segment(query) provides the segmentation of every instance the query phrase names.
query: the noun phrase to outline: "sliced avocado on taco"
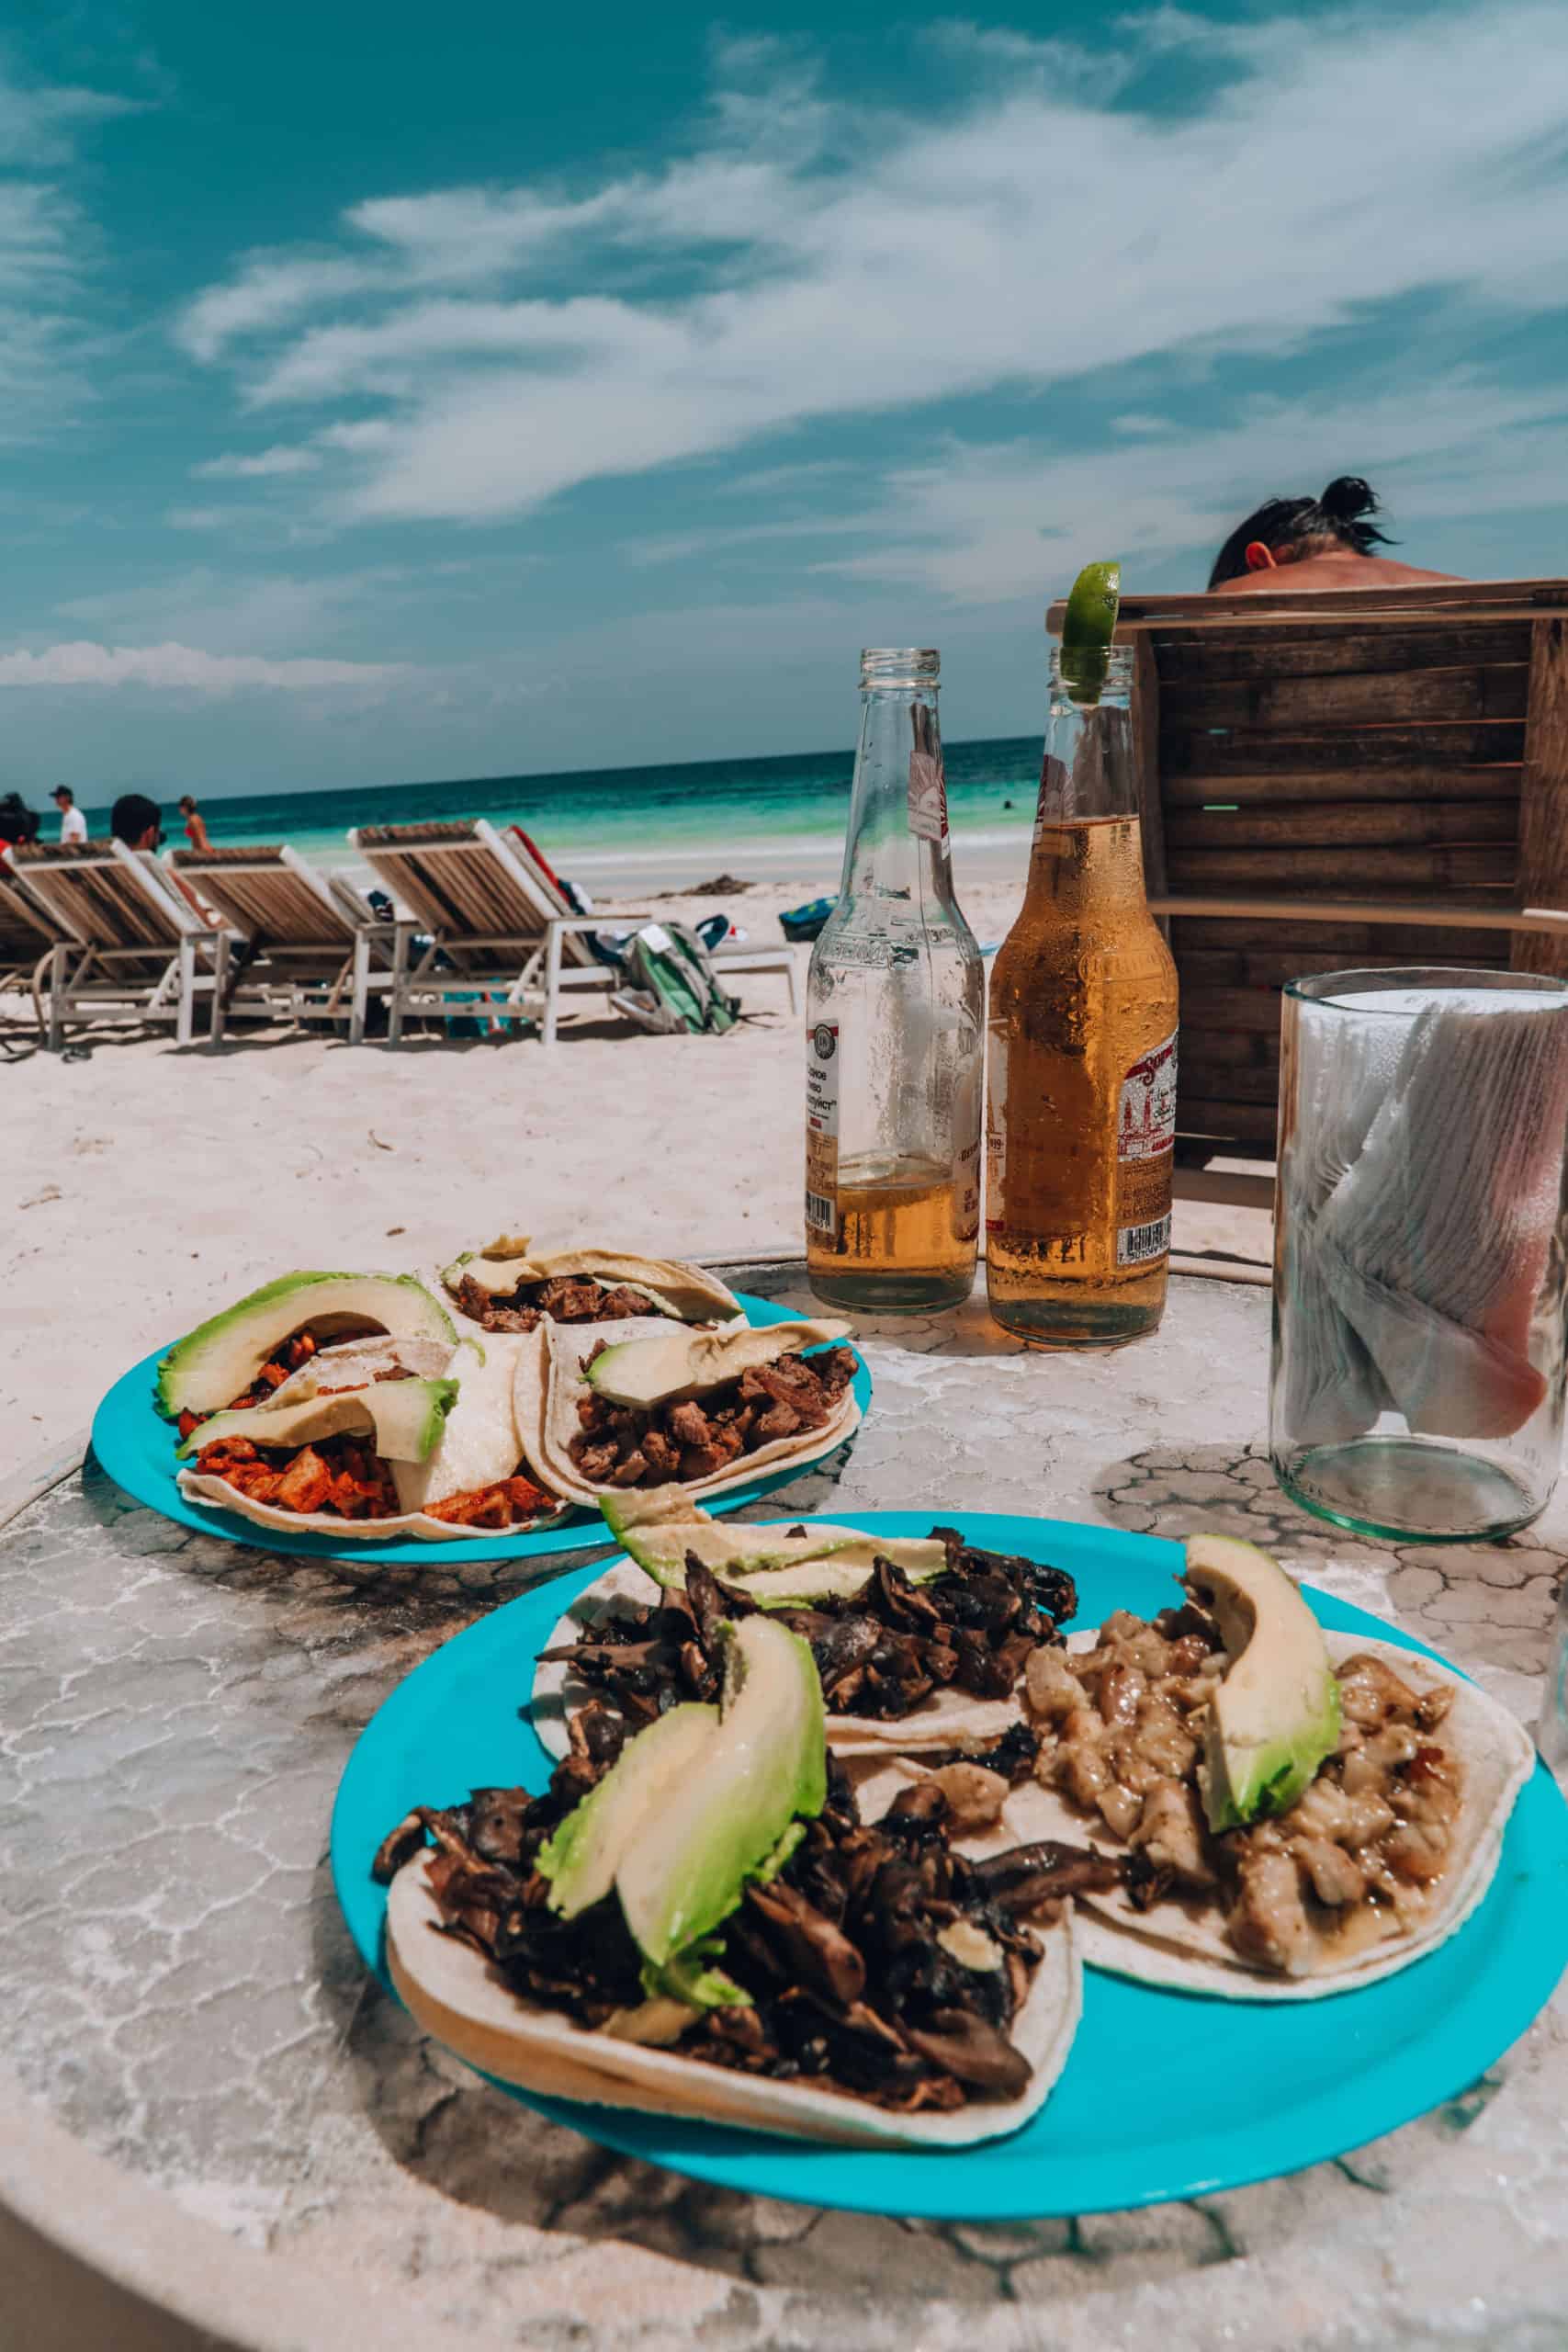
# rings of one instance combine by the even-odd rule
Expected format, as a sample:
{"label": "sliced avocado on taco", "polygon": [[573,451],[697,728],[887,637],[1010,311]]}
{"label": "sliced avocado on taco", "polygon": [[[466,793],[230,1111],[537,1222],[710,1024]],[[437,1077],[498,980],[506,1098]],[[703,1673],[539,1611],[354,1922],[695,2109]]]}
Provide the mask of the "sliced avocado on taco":
{"label": "sliced avocado on taco", "polygon": [[963,2146],[1015,2130],[1041,2107],[1067,2057],[1081,2002],[1071,1918],[1040,1873],[962,1858],[951,1849],[941,1793],[898,1792],[886,1818],[863,1824],[848,1784],[825,1753],[821,1690],[807,1646],[774,1621],[759,1615],[727,1623],[719,1702],[676,1707],[630,1739],[576,1746],[543,1795],[490,1789],[448,1810],[414,1809],[382,1844],[374,1874],[389,1886],[386,1940],[392,1982],[419,2023],[475,2066],[532,2092],[848,2144]]}
{"label": "sliced avocado on taco", "polygon": [[518,1372],[518,1419],[530,1462],[550,1487],[587,1505],[638,1488],[678,1486],[692,1498],[730,1491],[767,1469],[818,1462],[852,1435],[861,1415],[852,1389],[857,1359],[840,1342],[850,1327],[839,1322],[799,1322],[713,1332],[675,1331],[665,1322],[645,1320],[577,1327],[544,1326],[525,1343]]}
{"label": "sliced avocado on taco", "polygon": [[700,1267],[636,1254],[585,1247],[551,1251],[534,1251],[527,1238],[502,1234],[480,1251],[465,1252],[442,1270],[441,1281],[454,1307],[469,1320],[489,1330],[528,1332],[544,1321],[598,1324],[656,1316],[692,1325],[723,1324],[744,1319],[739,1304],[726,1285]]}
{"label": "sliced avocado on taco", "polygon": [[157,1407],[168,1419],[259,1402],[321,1346],[367,1334],[453,1348],[458,1337],[450,1317],[423,1285],[410,1276],[296,1272],[255,1290],[179,1340],[159,1363]]}
{"label": "sliced avocado on taco", "polygon": [[1009,1793],[999,1837],[1103,1840],[1128,1866],[1117,1886],[1083,1896],[1084,1956],[1101,1968],[1158,1984],[1233,1998],[1309,1998],[1354,1989],[1401,1969],[1450,1937],[1482,1900],[1495,1869],[1509,1813],[1534,1764],[1529,1737],[1503,1706],[1440,1660],[1379,1639],[1323,1630],[1279,1565],[1253,1547],[1200,1536],[1187,1544],[1186,1602],[1146,1622],[1124,1611],[1030,1663],[1023,1680],[1026,1716],[1040,1743],[1032,1778]]}

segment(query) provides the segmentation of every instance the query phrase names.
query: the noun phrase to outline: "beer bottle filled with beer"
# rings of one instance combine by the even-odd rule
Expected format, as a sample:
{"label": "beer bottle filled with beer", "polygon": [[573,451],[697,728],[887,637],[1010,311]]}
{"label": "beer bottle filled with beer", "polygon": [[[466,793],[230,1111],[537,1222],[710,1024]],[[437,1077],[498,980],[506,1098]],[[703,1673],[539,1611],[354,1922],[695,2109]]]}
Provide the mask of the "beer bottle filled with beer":
{"label": "beer bottle filled with beer", "polygon": [[969,1297],[978,1250],[984,986],[979,951],[953,895],[938,709],[939,655],[933,650],[872,650],[862,653],[862,714],[840,898],[812,952],[808,983],[806,1215],[807,1274],[813,1293],[827,1305],[863,1311],[911,1312],[953,1306]]}
{"label": "beer bottle filled with beer", "polygon": [[1048,727],[1026,900],[994,964],[988,1010],[987,1268],[990,1311],[1008,1332],[1039,1347],[1111,1347],[1155,1329],[1163,1313],[1168,1268],[1177,1068],[1178,985],[1173,958],[1145,901],[1131,707],[1131,651],[1108,643],[1082,665],[1053,650]]}

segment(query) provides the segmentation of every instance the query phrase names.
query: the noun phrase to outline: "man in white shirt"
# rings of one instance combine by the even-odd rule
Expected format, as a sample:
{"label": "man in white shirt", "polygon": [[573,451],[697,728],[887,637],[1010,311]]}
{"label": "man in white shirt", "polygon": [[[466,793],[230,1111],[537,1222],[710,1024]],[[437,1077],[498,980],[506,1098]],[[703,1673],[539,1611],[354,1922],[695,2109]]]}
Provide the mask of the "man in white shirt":
{"label": "man in white shirt", "polygon": [[51,797],[61,813],[60,842],[64,846],[86,842],[87,827],[84,813],[75,806],[73,788],[62,785],[54,788]]}

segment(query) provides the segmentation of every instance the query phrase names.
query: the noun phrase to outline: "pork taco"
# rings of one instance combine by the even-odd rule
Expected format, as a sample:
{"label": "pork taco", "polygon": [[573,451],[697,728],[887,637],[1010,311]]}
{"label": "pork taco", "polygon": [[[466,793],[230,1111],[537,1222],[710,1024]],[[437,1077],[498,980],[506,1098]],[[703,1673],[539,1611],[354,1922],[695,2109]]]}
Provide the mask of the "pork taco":
{"label": "pork taco", "polygon": [[674,1329],[664,1320],[645,1318],[598,1325],[540,1325],[518,1360],[516,1414],[531,1465],[556,1492],[592,1508],[607,1497],[674,1484],[692,1498],[728,1492],[766,1471],[817,1462],[851,1437],[861,1417],[852,1389],[857,1359],[841,1342],[850,1327],[840,1322],[788,1321],[756,1330],[743,1325],[708,1332]]}
{"label": "pork taco", "polygon": [[633,1736],[601,1725],[558,1766],[546,1793],[483,1789],[455,1808],[416,1808],[387,1838],[374,1869],[389,1890],[386,1950],[394,1985],[420,2024],[474,2065],[525,2090],[832,2143],[953,2148],[1014,2132],[1042,2106],[1068,2055],[1081,2000],[1072,1920],[1050,1877],[1012,1855],[972,1862],[952,1850],[939,1792],[898,1790],[886,1816],[869,1825],[824,1744],[821,1689],[803,1643],[761,1615],[732,1625],[719,1702],[679,1706]]}
{"label": "pork taco", "polygon": [[395,1277],[296,1276],[265,1287],[175,1345],[160,1365],[160,1401],[178,1418],[179,1488],[192,1501],[230,1510],[281,1532],[311,1532],[374,1540],[408,1535],[435,1541],[466,1537],[475,1530],[516,1532],[557,1521],[568,1508],[527,1468],[515,1419],[515,1357],[525,1340],[507,1336],[459,1342],[452,1320],[420,1284]]}
{"label": "pork taco", "polygon": [[1529,1737],[1503,1706],[1440,1660],[1376,1638],[1323,1631],[1278,1566],[1246,1544],[1197,1537],[1189,1544],[1188,1601],[1146,1622],[1124,1611],[1030,1663],[1024,1680],[1026,1716],[1039,1747],[1030,1776],[1006,1792],[989,1839],[1092,1839],[1122,1867],[1115,1884],[1082,1894],[1079,1923],[1087,1962],[1153,1984],[1226,1997],[1305,1999],[1358,1988],[1403,1968],[1448,1939],[1483,1900],[1497,1866],[1509,1813],[1534,1764]]}
{"label": "pork taco", "polygon": [[920,1751],[966,1753],[986,1743],[1005,1743],[1006,1770],[1029,1770],[1036,1743],[1020,1718],[1019,1685],[1036,1647],[1061,1644],[1060,1627],[1077,1608],[1072,1577],[1047,1565],[969,1546],[957,1528],[936,1526],[926,1538],[897,1538],[832,1525],[739,1525],[708,1518],[677,1488],[604,1498],[605,1522],[631,1555],[591,1584],[555,1627],[537,1666],[530,1708],[536,1731],[554,1754],[566,1752],[570,1714],[590,1704],[641,1724],[674,1703],[714,1697],[723,1670],[719,1629],[728,1619],[764,1611],[807,1641],[824,1690],[829,1743],[840,1756]]}
{"label": "pork taco", "polygon": [[526,1238],[502,1234],[481,1250],[462,1253],[441,1272],[441,1283],[455,1310],[487,1331],[530,1332],[545,1321],[593,1325],[654,1317],[693,1326],[712,1327],[746,1319],[736,1297],[720,1280],[694,1265],[585,1246],[553,1251],[536,1251]]}

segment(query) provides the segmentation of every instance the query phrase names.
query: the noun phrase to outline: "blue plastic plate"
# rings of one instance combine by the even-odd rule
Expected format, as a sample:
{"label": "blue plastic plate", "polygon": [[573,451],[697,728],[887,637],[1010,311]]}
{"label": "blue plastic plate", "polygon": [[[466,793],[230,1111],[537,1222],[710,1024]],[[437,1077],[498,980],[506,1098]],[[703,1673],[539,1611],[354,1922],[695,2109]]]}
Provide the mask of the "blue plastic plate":
{"label": "blue plastic plate", "polygon": [[[1305,2166],[1369,2142],[1469,2086],[1520,2035],[1550,1996],[1568,1957],[1568,1809],[1541,1766],[1516,1804],[1492,1892],[1465,1927],[1436,1951],[1379,1984],[1319,2001],[1285,2005],[1185,1996],[1087,1971],[1083,2018],[1066,2067],[1043,2110],[1014,2136],[958,2153],[820,2150],[714,2126],[508,2094],[606,2146],[737,2190],[810,2204],[951,2221],[1007,2221],[1111,2210],[1214,2192]],[[378,1842],[412,1804],[457,1804],[476,1785],[545,1785],[550,1763],[520,1711],[529,1694],[536,1655],[566,1605],[599,1569],[510,1601],[445,1645],[392,1692],[358,1740],[341,1781],[331,1837],[335,1889],[360,1954],[384,1982],[384,1894],[368,1874]],[[1170,1543],[1073,1522],[951,1512],[936,1506],[919,1512],[855,1512],[855,1523],[906,1536],[956,1520],[970,1542],[1062,1566],[1078,1580],[1081,1624],[1094,1625],[1117,1605],[1147,1614],[1172,1601],[1181,1551]],[[1423,1647],[1382,1621],[1304,1587],[1324,1624]]]}
{"label": "blue plastic plate", "polygon": [[[166,1350],[159,1348],[122,1376],[105,1396],[94,1419],[91,1444],[100,1465],[132,1498],[196,1531],[276,1554],[299,1555],[372,1565],[386,1561],[430,1566],[554,1555],[604,1544],[607,1532],[596,1514],[535,1532],[508,1535],[490,1533],[472,1541],[342,1539],[319,1532],[290,1533],[256,1525],[241,1515],[187,1501],[176,1485],[175,1429],[155,1408],[154,1384],[158,1362]],[[704,1504],[710,1513],[720,1514],[787,1487],[807,1472],[795,1464]],[[741,1293],[735,1295],[755,1327],[797,1319],[798,1311]],[[858,1353],[853,1392],[864,1415],[873,1396],[870,1373]]]}

